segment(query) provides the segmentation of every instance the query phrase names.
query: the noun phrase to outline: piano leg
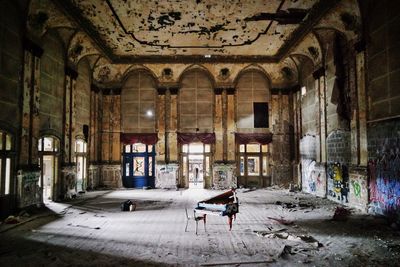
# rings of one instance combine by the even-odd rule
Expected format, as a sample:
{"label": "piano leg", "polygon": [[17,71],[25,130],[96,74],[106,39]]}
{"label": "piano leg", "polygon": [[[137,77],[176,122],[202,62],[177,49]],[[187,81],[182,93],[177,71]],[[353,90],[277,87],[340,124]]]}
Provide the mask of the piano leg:
{"label": "piano leg", "polygon": [[229,231],[231,231],[232,227],[232,218],[233,220],[232,215],[229,215],[228,218],[229,227]]}
{"label": "piano leg", "polygon": [[206,233],[206,214],[205,213],[203,219],[204,225],[204,229]]}

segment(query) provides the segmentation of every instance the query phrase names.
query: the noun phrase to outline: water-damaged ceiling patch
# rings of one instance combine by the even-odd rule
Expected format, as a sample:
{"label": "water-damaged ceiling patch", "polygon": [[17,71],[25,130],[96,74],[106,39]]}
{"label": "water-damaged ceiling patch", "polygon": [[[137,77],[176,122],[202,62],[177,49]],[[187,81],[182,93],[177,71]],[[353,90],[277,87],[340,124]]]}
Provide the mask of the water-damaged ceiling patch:
{"label": "water-damaged ceiling patch", "polygon": [[295,31],[307,18],[310,11],[318,1],[314,0],[305,0],[301,1],[293,0],[254,0],[250,1],[230,0],[223,1],[217,0],[202,1],[190,0],[185,1],[177,0],[133,0],[129,1],[113,0],[56,0],[59,4],[85,27],[92,37],[96,39],[97,44],[102,44],[107,52],[117,58],[131,57],[190,56],[253,56],[274,57],[282,47],[292,36]]}

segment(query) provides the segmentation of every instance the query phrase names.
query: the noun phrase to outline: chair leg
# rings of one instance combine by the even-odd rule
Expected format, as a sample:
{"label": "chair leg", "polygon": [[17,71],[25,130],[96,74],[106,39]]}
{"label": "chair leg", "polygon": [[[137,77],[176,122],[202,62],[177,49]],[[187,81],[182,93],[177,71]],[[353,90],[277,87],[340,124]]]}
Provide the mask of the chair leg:
{"label": "chair leg", "polygon": [[189,220],[187,218],[186,223],[185,232],[187,232],[187,229]]}
{"label": "chair leg", "polygon": [[195,232],[197,236],[198,233],[198,220],[195,219],[196,223],[196,231]]}
{"label": "chair leg", "polygon": [[204,228],[205,232],[207,232],[206,227],[206,215],[205,213],[203,218]]}

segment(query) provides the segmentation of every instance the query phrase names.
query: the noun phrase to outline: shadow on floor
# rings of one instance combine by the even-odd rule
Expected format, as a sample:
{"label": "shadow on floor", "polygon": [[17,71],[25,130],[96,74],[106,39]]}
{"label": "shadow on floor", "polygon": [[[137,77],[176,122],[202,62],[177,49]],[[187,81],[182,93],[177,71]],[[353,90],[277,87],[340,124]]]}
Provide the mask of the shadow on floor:
{"label": "shadow on floor", "polygon": [[2,241],[0,245],[0,261],[2,266],[167,266],[169,265],[134,259],[134,255],[130,258],[119,257],[111,255],[108,255],[97,252],[75,249],[29,240],[24,238],[3,234],[0,237]]}

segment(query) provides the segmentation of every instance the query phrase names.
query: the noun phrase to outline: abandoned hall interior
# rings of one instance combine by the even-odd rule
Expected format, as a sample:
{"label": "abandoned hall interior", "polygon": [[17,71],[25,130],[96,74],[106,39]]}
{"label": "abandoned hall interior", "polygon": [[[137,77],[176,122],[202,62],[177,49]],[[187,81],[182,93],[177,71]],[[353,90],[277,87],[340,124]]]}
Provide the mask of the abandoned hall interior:
{"label": "abandoned hall interior", "polygon": [[[296,194],[365,216],[379,216],[395,227],[400,226],[400,2],[395,0],[248,0],[187,0],[120,1],[116,0],[0,0],[0,218],[4,220],[22,210],[76,202],[102,192],[124,194],[115,204],[120,213],[120,202],[137,199],[137,211],[131,211],[129,216],[139,216],[140,208],[148,204],[140,202],[140,198],[158,198],[166,194],[187,195],[190,205],[180,205],[182,218],[181,235],[196,238],[192,228],[185,234],[183,218],[192,216],[194,203],[230,190],[239,198],[240,211],[231,231],[226,229],[217,235],[228,235],[243,227],[247,203],[267,204],[263,197],[275,189],[283,194]],[[207,231],[213,231],[213,221],[226,228],[226,218],[207,218]],[[196,221],[199,225],[199,238],[204,234],[203,221]],[[195,264],[206,262],[210,258],[196,258]],[[142,259],[158,262],[146,254]]]}

